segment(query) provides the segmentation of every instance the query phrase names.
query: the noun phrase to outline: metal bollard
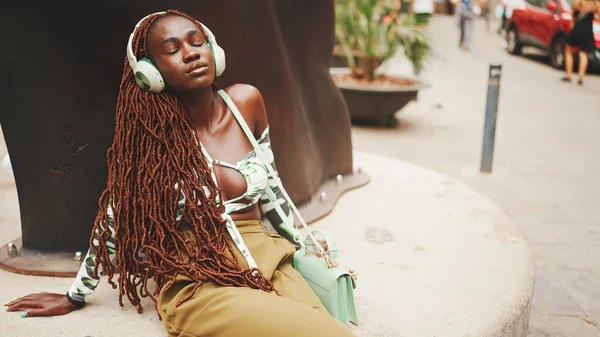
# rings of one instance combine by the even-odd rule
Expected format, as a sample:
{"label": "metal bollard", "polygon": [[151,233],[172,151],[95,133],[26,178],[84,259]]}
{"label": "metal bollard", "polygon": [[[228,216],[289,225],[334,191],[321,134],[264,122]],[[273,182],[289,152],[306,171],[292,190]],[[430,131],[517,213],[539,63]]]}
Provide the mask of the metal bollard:
{"label": "metal bollard", "polygon": [[502,66],[498,64],[491,64],[489,68],[489,76],[487,96],[485,118],[483,141],[481,163],[480,171],[488,173],[492,171],[493,156],[495,137],[497,115],[499,100],[500,80],[501,78]]}

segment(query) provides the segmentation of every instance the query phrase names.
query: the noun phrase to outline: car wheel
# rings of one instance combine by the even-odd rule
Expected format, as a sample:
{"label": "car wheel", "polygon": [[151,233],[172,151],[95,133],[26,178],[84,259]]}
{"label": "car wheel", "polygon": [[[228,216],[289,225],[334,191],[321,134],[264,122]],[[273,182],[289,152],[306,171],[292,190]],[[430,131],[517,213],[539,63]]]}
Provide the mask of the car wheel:
{"label": "car wheel", "polygon": [[512,26],[506,36],[507,42],[507,51],[511,54],[516,55],[520,55],[521,53],[521,45],[516,27]]}
{"label": "car wheel", "polygon": [[563,36],[558,36],[554,41],[550,49],[550,62],[552,66],[557,69],[564,69],[565,63],[564,51],[566,43],[566,38]]}

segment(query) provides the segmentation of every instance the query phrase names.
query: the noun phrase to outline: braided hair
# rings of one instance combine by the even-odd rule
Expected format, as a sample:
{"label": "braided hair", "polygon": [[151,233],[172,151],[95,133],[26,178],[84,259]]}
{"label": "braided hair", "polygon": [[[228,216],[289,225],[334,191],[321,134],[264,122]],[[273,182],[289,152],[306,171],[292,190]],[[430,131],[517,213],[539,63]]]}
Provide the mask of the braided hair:
{"label": "braided hair", "polygon": [[[248,287],[269,292],[276,290],[258,269],[242,269],[235,257],[222,215],[225,207],[215,199],[220,194],[207,162],[195,137],[195,130],[186,108],[179,97],[168,89],[158,94],[142,91],[135,82],[132,70],[125,59],[116,111],[116,124],[113,143],[107,153],[108,169],[108,183],[99,200],[99,211],[95,220],[90,243],[98,236],[96,254],[98,267],[93,270],[96,277],[101,265],[113,288],[119,287],[119,302],[122,307],[124,295],[142,313],[141,297],[150,297],[157,306],[155,297],[162,288],[168,289],[178,275],[182,275],[196,282],[196,286],[187,298],[180,301],[177,306],[191,297],[202,283],[211,282],[224,286]],[[150,16],[141,23],[133,38],[133,51],[139,57],[148,57],[146,36],[152,27],[160,18],[171,15],[179,15],[197,24],[201,32],[202,26],[187,14],[170,9],[167,13]],[[116,267],[109,260],[110,248],[106,244],[111,234],[108,222],[107,205],[113,209],[116,252]],[[183,221],[193,230],[196,240],[190,240],[178,229]],[[178,203],[182,192],[186,199],[181,219],[176,221]],[[158,286],[153,292],[148,289],[148,279],[153,279]],[[119,273],[117,282],[112,281],[115,272]],[[215,80],[213,91],[218,86]]]}

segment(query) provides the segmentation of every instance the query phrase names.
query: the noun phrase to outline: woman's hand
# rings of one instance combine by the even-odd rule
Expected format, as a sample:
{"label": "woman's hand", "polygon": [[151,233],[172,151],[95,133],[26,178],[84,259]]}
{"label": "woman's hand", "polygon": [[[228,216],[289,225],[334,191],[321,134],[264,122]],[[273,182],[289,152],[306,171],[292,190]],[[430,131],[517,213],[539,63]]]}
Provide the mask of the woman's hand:
{"label": "woman's hand", "polygon": [[31,294],[8,302],[4,304],[5,310],[10,312],[17,311],[23,311],[20,317],[51,316],[62,315],[67,314],[75,310],[77,306],[68,300],[65,294],[59,294],[42,292],[42,293]]}

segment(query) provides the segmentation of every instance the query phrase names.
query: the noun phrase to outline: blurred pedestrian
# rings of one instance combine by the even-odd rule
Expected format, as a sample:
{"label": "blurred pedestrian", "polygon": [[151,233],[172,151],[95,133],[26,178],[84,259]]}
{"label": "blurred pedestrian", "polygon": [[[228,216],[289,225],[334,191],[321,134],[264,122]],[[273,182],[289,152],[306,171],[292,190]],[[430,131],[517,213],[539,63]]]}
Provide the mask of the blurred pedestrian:
{"label": "blurred pedestrian", "polygon": [[460,31],[460,38],[459,47],[467,51],[471,49],[471,46],[473,31],[474,20],[475,16],[474,7],[477,3],[473,0],[450,0],[456,7],[457,5],[458,20]]}
{"label": "blurred pedestrian", "polygon": [[507,18],[508,6],[507,0],[499,0],[499,6],[501,6],[502,10],[501,19],[501,23],[497,31],[498,34],[501,34],[506,31]]}
{"label": "blurred pedestrian", "polygon": [[595,14],[600,15],[600,1],[594,0],[575,0],[573,4],[573,26],[570,34],[569,34],[565,48],[565,64],[566,76],[562,78],[562,81],[571,82],[573,70],[574,60],[573,54],[574,52],[574,47],[578,48],[579,54],[578,85],[582,85],[585,74],[587,70],[588,62],[588,54],[595,51],[595,45],[593,29],[593,23]]}

